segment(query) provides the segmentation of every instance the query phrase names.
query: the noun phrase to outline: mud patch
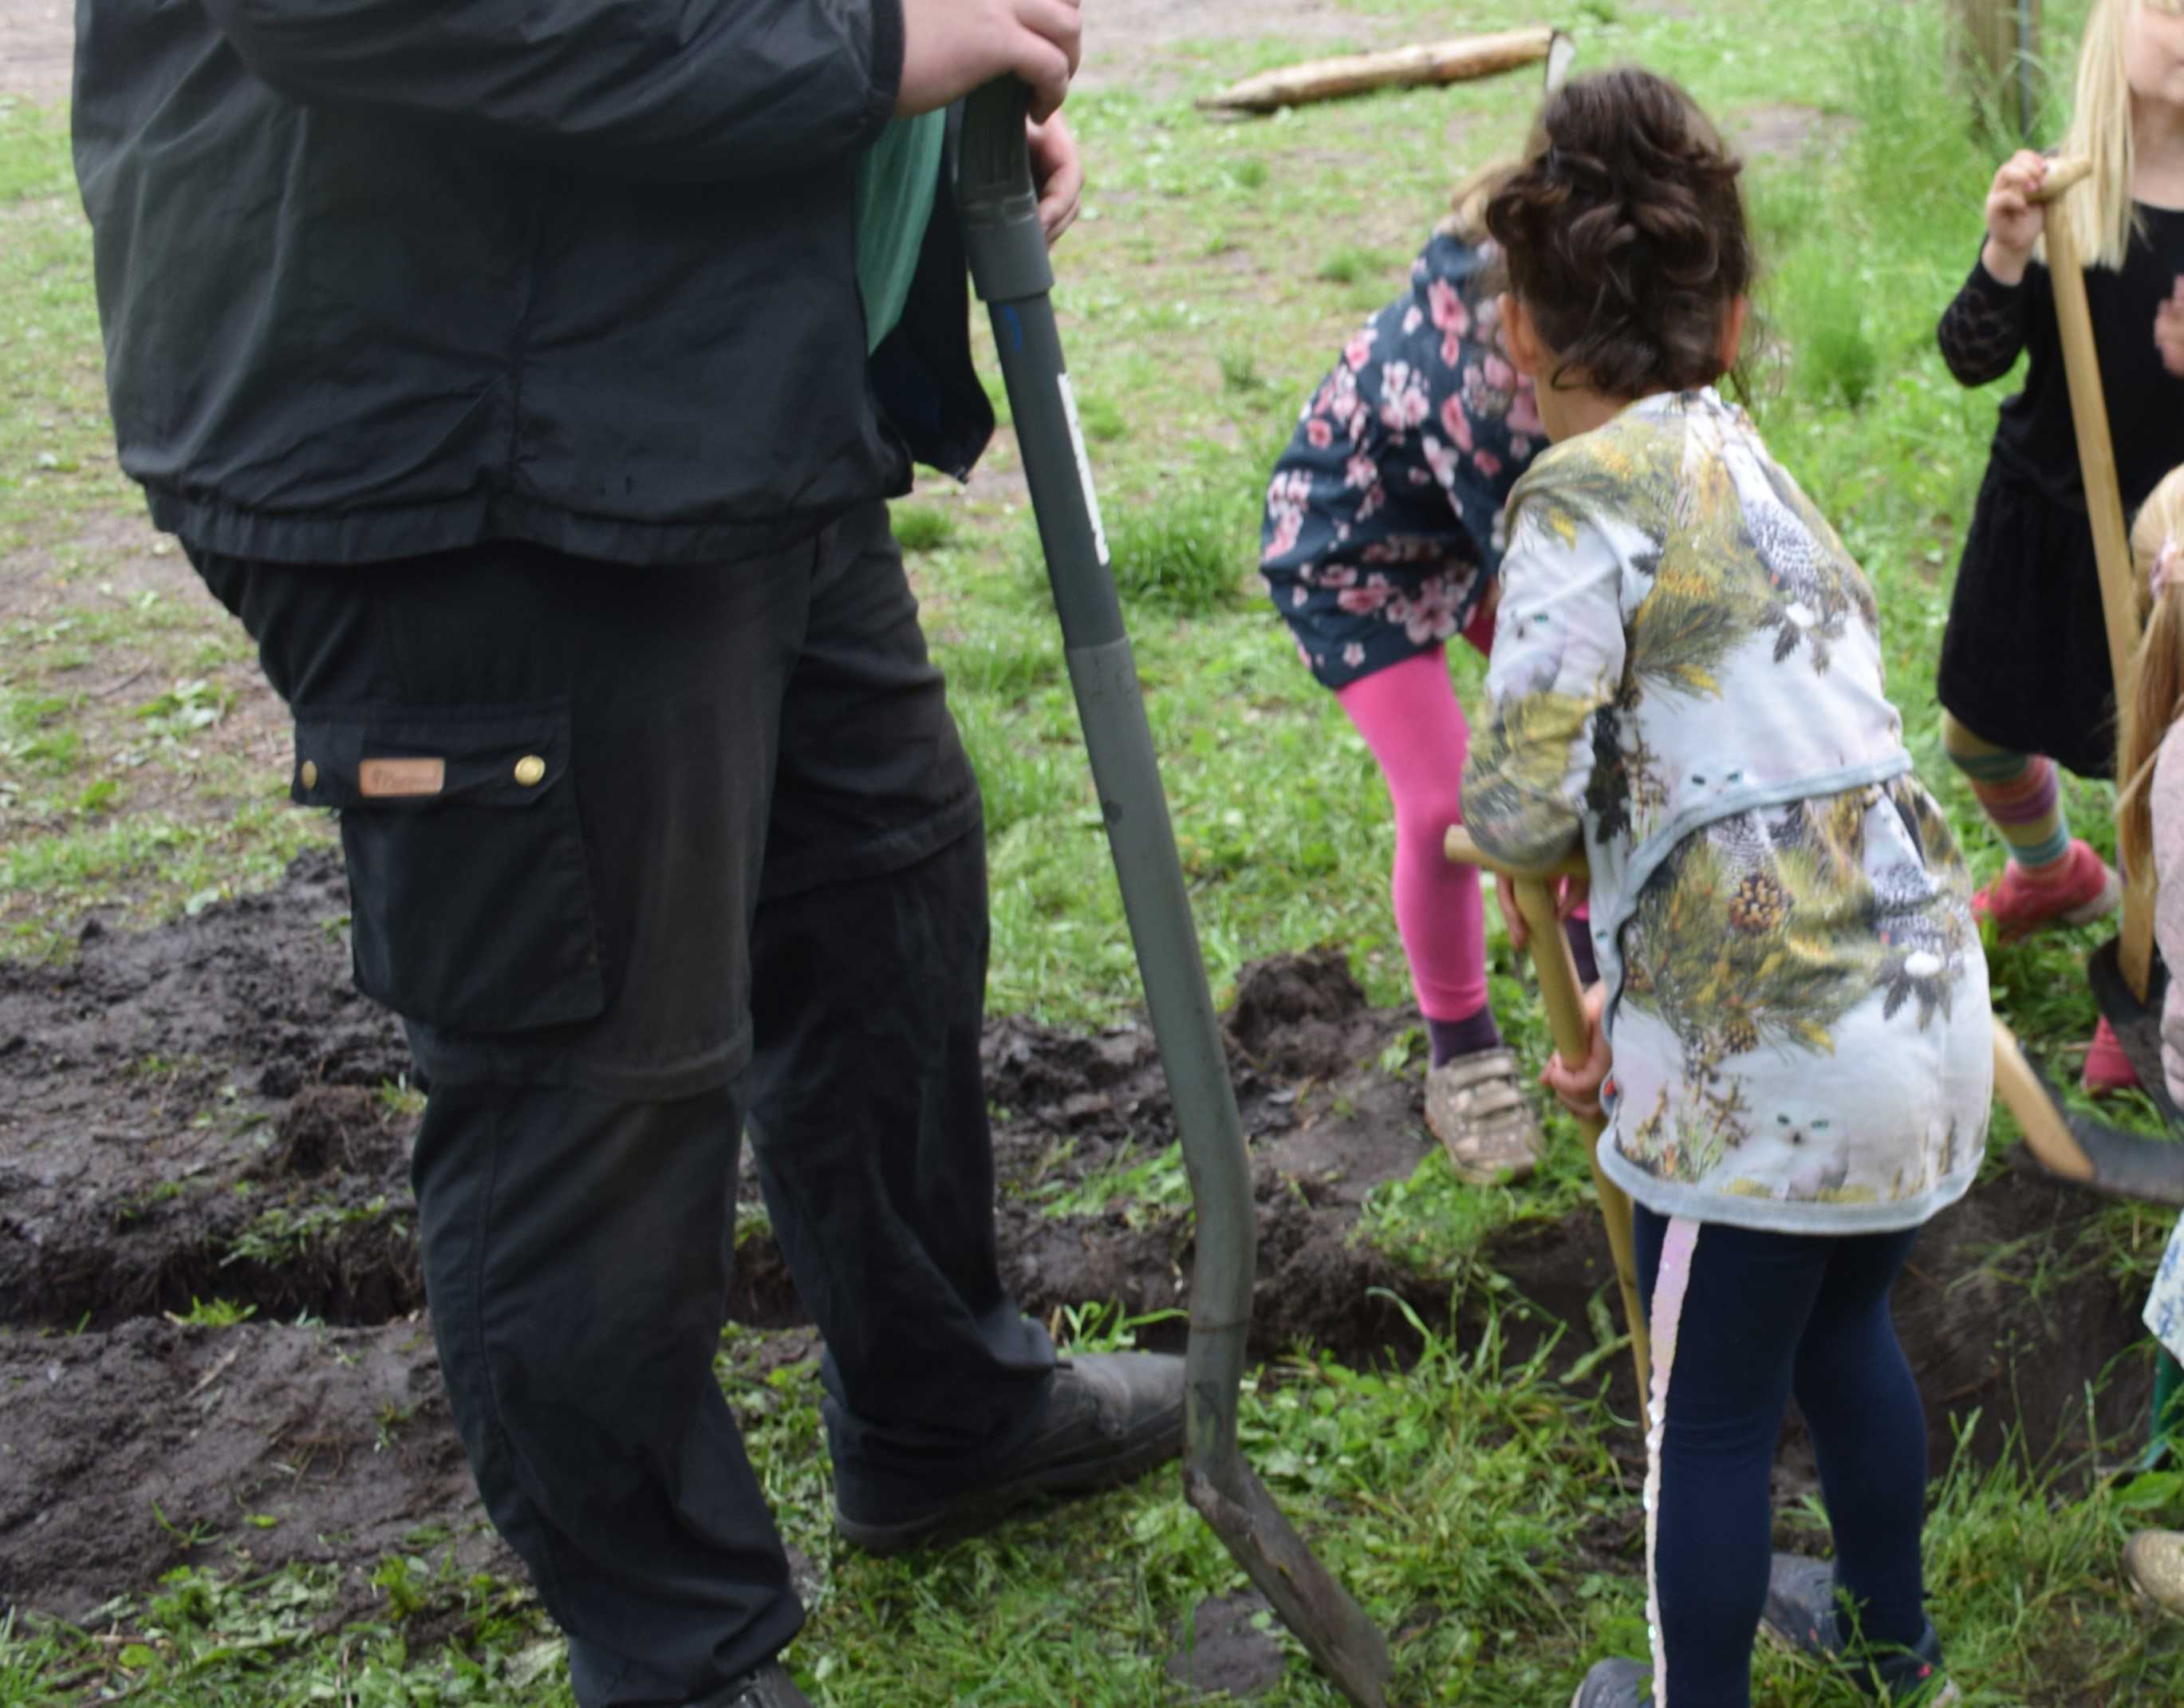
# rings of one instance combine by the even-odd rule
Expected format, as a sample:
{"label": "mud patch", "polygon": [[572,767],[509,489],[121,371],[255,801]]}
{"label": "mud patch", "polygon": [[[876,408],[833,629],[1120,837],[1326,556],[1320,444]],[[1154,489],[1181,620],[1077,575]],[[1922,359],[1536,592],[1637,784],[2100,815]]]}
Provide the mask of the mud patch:
{"label": "mud patch", "polygon": [[1199,1695],[1223,1694],[1239,1700],[1263,1694],[1280,1681],[1286,1665],[1280,1643],[1273,1633],[1271,1605],[1256,1592],[1209,1599],[1198,1604],[1166,1669],[1169,1677]]}
{"label": "mud patch", "polygon": [[453,1547],[466,1569],[513,1568],[483,1519],[446,1405],[428,1327],[420,1318],[357,1330],[252,1324],[221,1331],[192,1331],[152,1319],[75,1338],[0,1335],[0,1605],[22,1605],[79,1620],[119,1591],[147,1586],[171,1567],[189,1563],[239,1577],[297,1561],[341,1567],[346,1606],[359,1610],[376,1598],[368,1577],[385,1553]]}
{"label": "mud patch", "polygon": [[282,1315],[304,1312],[335,1323],[376,1323],[421,1304],[406,1180],[408,1126],[398,1095],[411,1063],[398,1024],[349,988],[343,935],[348,899],[337,857],[318,852],[300,858],[279,889],[146,934],[88,929],[75,961],[59,968],[0,962],[0,1321],[77,1328],[171,1311],[218,1296]]}
{"label": "mud patch", "polygon": [[[0,1598],[75,1616],[184,1560],[254,1571],[295,1560],[340,1564],[361,1607],[377,1557],[430,1537],[506,1566],[482,1524],[441,1393],[423,1305],[406,1169],[415,1111],[400,1029],[348,988],[343,878],[331,856],[305,855],[275,891],[142,935],[92,931],[70,967],[0,967]],[[1307,1343],[1353,1363],[1402,1361],[1417,1351],[1416,1320],[1466,1342],[1495,1308],[1518,1358],[1554,1339],[1548,1365],[1636,1412],[1627,1358],[1599,1347],[1618,1309],[1604,1240],[1592,1214],[1519,1222],[1492,1237],[1456,1275],[1421,1275],[1358,1237],[1358,1212],[1376,1184],[1408,1177],[1429,1153],[1416,1082],[1379,1065],[1412,1017],[1370,1007],[1337,952],[1324,951],[1247,968],[1224,1025],[1232,1074],[1250,1145],[1260,1254],[1251,1348],[1264,1359]],[[1029,1311],[1060,1324],[1064,1310],[1097,1303],[1146,1319],[1145,1344],[1180,1347],[1195,1248],[1167,1089],[1149,1031],[1127,1024],[1088,1036],[998,1019],[983,1045],[995,1129],[1003,1274]],[[2079,1456],[2093,1437],[2128,1438],[2148,1400],[2142,1359],[2108,1365],[2141,1339],[2131,1306],[2100,1270],[2092,1203],[2025,1172],[2003,1170],[1931,1229],[1898,1296],[1899,1321],[1928,1400],[1938,1470],[1960,1420],[1979,1411],[1974,1449],[1991,1457],[2014,1425],[2033,1451]],[[731,1314],[795,1358],[812,1349],[794,1285],[763,1217],[750,1216],[740,1238]],[[1812,1487],[1810,1457],[1792,1422],[1777,1476],[1786,1499]],[[1628,1559],[1634,1524],[1618,1521],[1586,1544],[1603,1565]],[[216,1331],[174,1321],[215,1300],[254,1317]]]}

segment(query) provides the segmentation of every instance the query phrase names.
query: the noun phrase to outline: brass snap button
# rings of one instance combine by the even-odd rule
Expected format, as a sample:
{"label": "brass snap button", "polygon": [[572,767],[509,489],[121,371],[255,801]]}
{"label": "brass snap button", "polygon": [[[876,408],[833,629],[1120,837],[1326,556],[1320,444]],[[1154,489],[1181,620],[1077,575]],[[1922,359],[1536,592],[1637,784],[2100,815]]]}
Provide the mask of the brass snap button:
{"label": "brass snap button", "polygon": [[319,773],[315,762],[306,759],[300,767],[299,779],[303,789],[307,791],[315,789],[318,781]]}
{"label": "brass snap button", "polygon": [[515,780],[526,788],[535,786],[543,781],[546,773],[546,763],[543,758],[535,755],[527,755],[520,759],[514,767]]}

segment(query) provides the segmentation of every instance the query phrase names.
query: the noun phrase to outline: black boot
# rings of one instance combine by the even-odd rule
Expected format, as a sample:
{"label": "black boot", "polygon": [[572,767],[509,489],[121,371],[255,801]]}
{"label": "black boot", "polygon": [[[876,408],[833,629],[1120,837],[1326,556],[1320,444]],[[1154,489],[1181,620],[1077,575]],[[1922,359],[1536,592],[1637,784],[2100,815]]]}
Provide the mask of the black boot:
{"label": "black boot", "polygon": [[889,1555],[981,1532],[1019,1506],[1039,1498],[1084,1493],[1123,1483],[1180,1454],[1183,1443],[1184,1396],[1184,1359],[1163,1354],[1106,1354],[1059,1361],[1040,1422],[1024,1443],[994,1467],[989,1479],[959,1495],[922,1504],[850,1510],[837,1496],[836,1529],[846,1540],[873,1554]]}
{"label": "black boot", "polygon": [[777,1662],[769,1662],[726,1688],[725,1693],[709,1698],[701,1708],[814,1708],[806,1696],[795,1686],[785,1669]]}

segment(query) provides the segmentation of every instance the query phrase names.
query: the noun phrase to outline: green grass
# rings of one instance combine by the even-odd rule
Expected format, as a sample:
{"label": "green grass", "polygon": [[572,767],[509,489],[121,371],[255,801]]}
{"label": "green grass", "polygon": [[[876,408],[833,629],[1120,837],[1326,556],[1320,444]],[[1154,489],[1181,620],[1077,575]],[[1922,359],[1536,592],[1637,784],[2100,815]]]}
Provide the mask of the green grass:
{"label": "green grass", "polygon": [[[1086,218],[1058,257],[1060,315],[1210,973],[1223,999],[1246,961],[1333,941],[1376,1002],[1404,1001],[1408,984],[1386,896],[1393,834],[1378,769],[1337,708],[1306,673],[1251,576],[1265,471],[1306,395],[1361,314],[1391,297],[1458,177],[1518,137],[1536,90],[1529,76],[1347,102],[1264,123],[1213,124],[1190,100],[1214,82],[1299,57],[1295,39],[1178,43],[1163,87],[1123,77],[1072,105],[1093,174]],[[1944,25],[1934,0],[1666,7],[1591,0],[1571,14],[1585,66],[1634,59],[1677,75],[1729,126],[1786,109],[1833,120],[1807,157],[1755,159],[1750,188],[1765,269],[1753,403],[1770,443],[1866,565],[1881,595],[1890,677],[1922,777],[1944,801],[1982,878],[2001,857],[1946,761],[1929,690],[1952,572],[2003,388],[1964,394],[1940,364],[1932,326],[1978,246],[1981,198],[1997,149],[1943,75]],[[0,100],[0,946],[18,956],[64,953],[86,909],[167,918],[270,879],[326,827],[281,805],[281,783],[220,746],[254,694],[248,644],[207,600],[133,585],[101,524],[134,510],[106,438],[86,241],[57,117]],[[1256,1381],[1244,1437],[1256,1463],[1328,1560],[1396,1636],[1402,1701],[1492,1705],[1559,1702],[1590,1659],[1642,1646],[1635,1499],[1603,1444],[1632,1426],[1601,1410],[1596,1381],[1513,1359],[1492,1336],[1463,1350],[1435,1338],[1408,1373],[1357,1373],[1304,1350]],[[1112,1707],[1180,1700],[1164,1666],[1195,1603],[1240,1588],[1239,1573],[1166,1476],[913,1563],[856,1557],[829,1536],[816,1376],[808,1361],[753,1376],[754,1335],[732,1331],[719,1369],[785,1531],[818,1571],[812,1622],[793,1654],[815,1699],[832,1707],[951,1702]],[[994,931],[990,1006],[1072,1025],[1107,1023],[1135,1004],[1137,979],[1043,578],[1006,438],[966,494],[924,494],[894,511],[988,807]],[[317,1571],[258,1580],[198,1571],[103,1611],[89,1635],[25,1625],[0,1633],[0,1705],[96,1700],[242,1708],[314,1701],[567,1704],[558,1644],[527,1592],[456,1572],[437,1540],[375,1565],[375,1610],[322,1629],[337,1586]],[[2119,1587],[2120,1542],[2139,1522],[2184,1522],[2184,1481],[2103,1471],[2137,1451],[2107,1443],[2092,1465],[1960,1460],[1936,1486],[1927,1549],[1936,1613],[1974,1708],[2184,1699],[2184,1634],[2142,1617]],[[1478,1253],[1496,1231],[1582,1204],[1589,1187],[1574,1136],[1557,1121],[1551,1162],[1522,1188],[1464,1188],[1438,1153],[1371,1197],[1361,1236],[1486,1310],[1518,1303]],[[2061,1081],[2094,1019],[2077,963],[2098,934],[2079,932],[1995,952],[1997,1002]],[[2143,1287],[2168,1219],[2127,1206],[2101,1211],[2059,1249],[1996,1248],[1981,1263],[2036,1298],[2063,1287]],[[1039,1207],[1125,1217],[1180,1198],[1175,1156],[1144,1147]],[[1353,0],[1358,47],[1507,24],[1485,0]],[[1761,1660],[1758,1700],[1811,1708],[1864,1700],[1774,1655]],[[1546,1047],[1536,1007],[1496,933],[1493,997],[1528,1060]],[[335,1231],[325,1214],[275,1210],[242,1236],[275,1255]],[[1125,1342],[1134,1328],[1092,1300],[1061,1326],[1085,1345]],[[1335,1698],[1299,1658],[1262,1702],[1327,1708]],[[2071,786],[2077,828],[2105,844],[2108,790]],[[2049,8],[2051,42],[2067,41],[2083,6]],[[1458,648],[1457,685],[1475,705],[1480,667]]]}
{"label": "green grass", "polygon": [[933,552],[950,543],[957,536],[957,518],[939,505],[922,504],[900,504],[892,508],[891,517],[894,535],[905,553],[918,554]]}

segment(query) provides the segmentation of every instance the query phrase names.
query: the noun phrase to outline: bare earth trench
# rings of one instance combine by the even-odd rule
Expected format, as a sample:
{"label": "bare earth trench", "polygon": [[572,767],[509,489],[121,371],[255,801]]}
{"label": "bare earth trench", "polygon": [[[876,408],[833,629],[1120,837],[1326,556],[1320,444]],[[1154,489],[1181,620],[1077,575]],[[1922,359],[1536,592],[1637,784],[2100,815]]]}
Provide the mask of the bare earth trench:
{"label": "bare earth trench", "polygon": [[[340,927],[348,905],[337,863],[306,855],[276,890],[138,936],[87,930],[76,962],[62,969],[0,963],[0,1603],[77,1619],[182,1562],[235,1571],[315,1561],[341,1569],[348,1610],[375,1605],[369,1575],[383,1553],[452,1547],[465,1566],[513,1570],[479,1510],[442,1394],[419,1275],[406,1172],[412,1121],[381,1089],[410,1072],[399,1029],[350,991]],[[1410,1016],[1369,1008],[1333,952],[1250,968],[1225,1026],[1251,1146],[1261,1236],[1255,1349],[1269,1357],[1306,1341],[1351,1360],[1405,1357],[1417,1342],[1397,1302],[1462,1340],[1479,1331],[1456,1277],[1418,1275],[1355,1237],[1358,1209],[1373,1185],[1409,1175],[1426,1150],[1415,1085],[1375,1065]],[[1008,1280],[1034,1314],[1107,1300],[1138,1314],[1187,1304],[1193,1253],[1190,1216],[1178,1204],[1055,1217],[1043,1208],[1060,1192],[1169,1144],[1173,1125],[1149,1036],[1139,1027],[1078,1036],[1003,1018],[985,1037],[1002,1190],[1001,1242]],[[1980,1408],[1981,1452],[2020,1423],[2033,1451],[2087,1441],[2082,1393],[2139,1334],[2126,1301],[2092,1278],[2040,1292],[2024,1282],[2072,1244],[2089,1204],[2019,1169],[1992,1181],[1930,1231],[1897,1308],[1928,1399],[1937,1470],[1952,1442],[1948,1420]],[[1101,0],[1087,82],[1160,79],[1167,42],[1279,34],[1299,43],[1396,38],[1373,20],[1319,0]],[[1580,1215],[1521,1224],[1490,1242],[1482,1259],[1525,1303],[1515,1327],[1519,1356],[1558,1330],[1558,1370],[1594,1350],[1585,1309],[1609,1281],[1596,1222]],[[757,1218],[741,1245],[731,1316],[760,1331],[735,1379],[814,1354],[777,1248]],[[66,99],[73,8],[58,0],[0,0],[0,97]],[[102,550],[181,598],[203,596],[135,515],[97,523]],[[2143,1414],[2143,1376],[2110,1384],[2093,1421],[2111,1439]],[[257,1309],[240,1326],[192,1330],[170,1319],[215,1297]],[[1792,1423],[1778,1476],[1786,1496],[1811,1487],[1809,1458]],[[1793,152],[1812,114],[1787,109],[1752,128]],[[0,596],[36,601],[34,563],[0,561]],[[279,706],[260,690],[242,713],[277,747]],[[1635,1396],[1619,1357],[1600,1370],[1624,1416]],[[1604,1567],[1630,1566],[1635,1532],[1601,1539]],[[1173,1326],[1150,1331],[1150,1344],[1177,1345]]]}
{"label": "bare earth trench", "polygon": [[[441,1393],[419,1275],[405,1168],[412,1123],[380,1089],[410,1070],[398,1027],[350,991],[341,928],[348,896],[334,857],[309,853],[277,889],[139,935],[92,929],[64,968],[0,963],[0,1601],[75,1618],[181,1562],[248,1571],[309,1560],[347,1571],[351,1608],[373,1604],[368,1576],[382,1553],[454,1544],[466,1564],[508,1566],[482,1521]],[[1404,1357],[1417,1343],[1401,1307],[1462,1343],[1481,1326],[1452,1278],[1418,1275],[1355,1236],[1358,1208],[1374,1184],[1409,1175],[1426,1153],[1415,1081],[1383,1073],[1377,1058],[1411,1017],[1369,1007],[1333,951],[1251,967],[1225,1023],[1232,1069],[1251,1144],[1261,1249],[1253,1347],[1270,1357],[1306,1341],[1351,1361]],[[1000,1184],[1004,1274],[1034,1315],[1103,1300],[1139,1314],[1187,1303],[1194,1248],[1186,1208],[1117,1202],[1087,1214],[1050,1214],[1056,1196],[1169,1144],[1173,1120],[1149,1034],[1134,1025],[1085,1036],[1000,1018],[984,1038]],[[2025,1281],[2071,1248],[2089,1201],[2013,1169],[1935,1224],[1898,1298],[1898,1318],[1928,1400],[1937,1471],[1950,1446],[1949,1418],[1981,1409],[1979,1449],[1991,1454],[2014,1421],[2035,1452],[2087,1442],[2081,1395],[2139,1332],[2118,1290],[2092,1276],[2039,1291]],[[1585,1308],[1609,1280],[1597,1221],[1585,1214],[1517,1224],[1488,1242],[1480,1261],[1514,1288],[1513,1350],[1522,1358],[1558,1328],[1557,1374],[1594,1349]],[[742,1376],[814,1353],[776,1245],[755,1216],[740,1244],[730,1315],[762,1331]],[[2109,1385],[2097,1421],[2110,1440],[2144,1414],[2144,1377]],[[258,1310],[237,1327],[187,1328],[168,1319],[215,1296]],[[1793,1427],[1780,1465],[1784,1495],[1811,1487],[1809,1464]],[[1620,1357],[1599,1373],[1625,1416],[1634,1397]],[[1602,1538],[1603,1566],[1627,1566],[1635,1535]],[[1149,1331],[1149,1344],[1177,1345],[1173,1323]]]}

